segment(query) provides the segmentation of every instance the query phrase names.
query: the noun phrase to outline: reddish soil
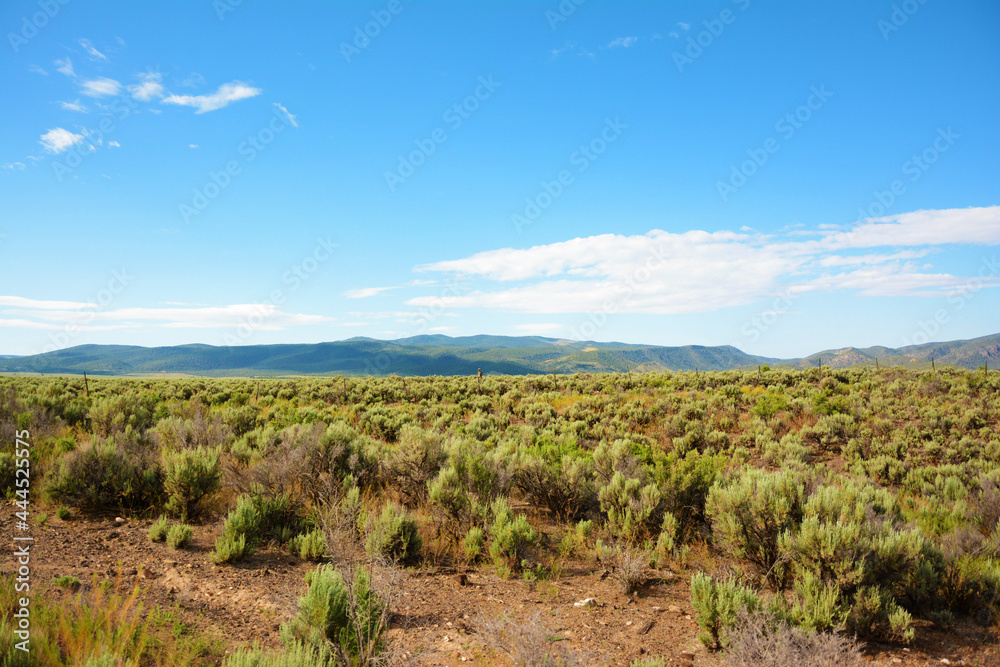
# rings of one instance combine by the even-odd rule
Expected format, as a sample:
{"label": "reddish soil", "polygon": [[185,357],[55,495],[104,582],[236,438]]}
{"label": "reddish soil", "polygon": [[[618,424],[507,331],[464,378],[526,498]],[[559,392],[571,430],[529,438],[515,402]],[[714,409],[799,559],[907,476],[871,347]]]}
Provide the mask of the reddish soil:
{"label": "reddish soil", "polygon": [[[403,571],[397,593],[391,632],[395,646],[417,665],[511,664],[486,646],[477,633],[482,621],[506,613],[520,621],[539,619],[550,638],[565,642],[565,648],[595,664],[624,665],[641,656],[664,656],[669,664],[692,664],[682,653],[691,652],[694,665],[723,665],[725,657],[708,651],[696,640],[698,630],[690,603],[689,572],[674,576],[659,572],[634,596],[625,596],[597,563],[571,564],[556,578],[534,584],[499,578],[487,568],[467,570],[464,583],[454,571],[426,568]],[[145,608],[178,606],[183,621],[223,641],[231,649],[254,642],[279,648],[278,626],[295,613],[297,600],[305,589],[304,575],[315,566],[274,547],[263,548],[242,564],[215,566],[208,558],[222,522],[195,527],[193,544],[177,551],[147,538],[149,521],[129,520],[116,522],[114,517],[76,517],[64,522],[51,515],[43,526],[33,525],[32,580],[49,582],[54,576],[73,575],[88,583],[93,575],[137,581],[143,589]],[[909,648],[876,645],[867,648],[874,664],[903,664],[1000,665],[996,630],[963,620],[947,633],[925,622],[918,622],[917,641]],[[0,531],[13,534],[13,510],[0,516]],[[4,573],[16,569],[11,555],[1,561]],[[586,597],[597,600],[592,608],[573,605]],[[50,595],[72,595],[53,586]]]}

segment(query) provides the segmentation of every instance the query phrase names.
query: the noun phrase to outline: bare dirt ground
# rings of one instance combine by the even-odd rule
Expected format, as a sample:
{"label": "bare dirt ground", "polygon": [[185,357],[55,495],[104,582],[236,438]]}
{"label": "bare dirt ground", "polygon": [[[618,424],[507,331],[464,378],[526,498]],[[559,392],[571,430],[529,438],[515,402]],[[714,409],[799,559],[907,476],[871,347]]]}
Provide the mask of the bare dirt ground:
{"label": "bare dirt ground", "polygon": [[[393,612],[391,635],[395,646],[412,665],[511,664],[507,658],[492,651],[479,636],[482,621],[502,614],[543,625],[549,641],[557,641],[590,664],[625,665],[642,656],[663,656],[670,665],[725,665],[725,656],[710,653],[698,641],[689,588],[690,571],[673,575],[650,571],[646,585],[634,596],[625,596],[598,563],[570,563],[557,577],[531,584],[521,580],[503,580],[486,567],[463,572],[429,568],[404,570],[399,582]],[[93,574],[140,584],[146,609],[175,607],[185,623],[219,639],[231,650],[255,642],[279,648],[279,625],[294,615],[298,598],[305,591],[304,575],[316,565],[299,559],[276,547],[263,548],[241,565],[214,566],[208,558],[222,522],[195,527],[193,544],[179,551],[147,539],[149,521],[117,520],[113,516],[72,518],[65,522],[51,515],[43,526],[33,525],[32,578],[37,582],[68,574],[90,583]],[[873,645],[866,650],[875,665],[1000,665],[996,628],[962,620],[947,633],[925,622],[918,622],[917,638],[912,647]],[[13,535],[13,511],[0,517],[0,531]],[[0,561],[4,573],[17,569],[10,554]],[[74,593],[51,586],[51,596],[68,596]],[[596,605],[582,608],[573,603],[594,597]]]}

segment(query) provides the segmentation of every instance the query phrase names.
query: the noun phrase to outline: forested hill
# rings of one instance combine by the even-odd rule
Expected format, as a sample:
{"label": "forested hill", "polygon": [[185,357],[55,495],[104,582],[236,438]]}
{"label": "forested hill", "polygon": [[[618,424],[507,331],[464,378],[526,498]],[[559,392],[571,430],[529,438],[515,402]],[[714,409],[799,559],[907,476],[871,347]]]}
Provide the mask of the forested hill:
{"label": "forested hill", "polygon": [[778,359],[749,355],[732,346],[681,346],[677,347],[572,341],[535,336],[515,337],[485,335],[464,337],[429,335],[387,341],[363,338],[315,344],[256,345],[220,347],[198,344],[152,348],[114,345],[84,345],[32,356],[0,358],[0,372],[81,373],[118,375],[167,373],[218,376],[298,375],[303,374],[464,375],[476,373],[480,369],[487,374],[529,374],[682,370],[722,370],[766,365],[787,367],[875,365],[876,357],[881,365],[930,366],[932,358],[936,364],[978,369],[985,363],[1000,370],[1000,333],[972,340],[925,344],[898,348],[877,347],[828,350],[800,359]]}

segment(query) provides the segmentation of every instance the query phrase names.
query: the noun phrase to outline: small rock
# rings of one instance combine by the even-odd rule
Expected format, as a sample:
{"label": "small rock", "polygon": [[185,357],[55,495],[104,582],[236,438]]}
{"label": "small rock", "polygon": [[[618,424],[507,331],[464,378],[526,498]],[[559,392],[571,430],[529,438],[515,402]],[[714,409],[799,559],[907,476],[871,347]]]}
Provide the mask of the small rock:
{"label": "small rock", "polygon": [[653,625],[653,621],[650,619],[636,627],[636,634],[640,635],[644,635],[649,632]]}
{"label": "small rock", "polygon": [[680,660],[688,662],[693,662],[695,657],[693,652],[688,651],[684,651],[680,653]]}
{"label": "small rock", "polygon": [[113,521],[117,524],[121,524],[125,523],[125,519],[121,517],[116,517]]}
{"label": "small rock", "polygon": [[682,614],[682,610],[679,606],[675,605],[670,605],[667,610],[670,613],[678,614]]}
{"label": "small rock", "polygon": [[592,598],[588,598],[574,603],[574,606],[579,607],[591,607],[596,606],[596,599]]}
{"label": "small rock", "polygon": [[896,664],[900,664],[903,662],[902,659],[901,659],[897,657],[893,657],[891,660],[891,663]]}
{"label": "small rock", "polygon": [[630,620],[625,623],[625,626],[628,627],[632,625],[634,623]]}
{"label": "small rock", "polygon": [[940,661],[940,663],[946,665],[950,665],[951,663],[951,661],[950,660],[946,658],[942,658]]}

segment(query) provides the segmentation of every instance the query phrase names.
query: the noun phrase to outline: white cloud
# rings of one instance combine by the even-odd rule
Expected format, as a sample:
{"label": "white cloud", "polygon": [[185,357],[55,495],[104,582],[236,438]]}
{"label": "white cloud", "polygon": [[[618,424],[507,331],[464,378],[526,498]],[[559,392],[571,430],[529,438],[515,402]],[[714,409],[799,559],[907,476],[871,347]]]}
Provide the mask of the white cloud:
{"label": "white cloud", "polygon": [[195,144],[191,143],[193,144],[189,144],[189,148],[194,149],[198,149],[199,147],[199,145]]}
{"label": "white cloud", "polygon": [[140,83],[128,86],[128,89],[134,99],[145,102],[149,101],[155,97],[162,97],[164,93],[164,88],[161,82],[163,77],[158,73],[152,72],[148,72],[140,75]]}
{"label": "white cloud", "polygon": [[639,38],[634,36],[629,36],[625,37],[620,37],[615,39],[608,44],[607,48],[611,49],[616,48],[628,48],[635,45],[639,40]]}
{"label": "white cloud", "polygon": [[72,63],[69,57],[62,59],[58,59],[54,61],[57,71],[69,77],[75,77],[75,74]]}
{"label": "white cloud", "polygon": [[35,73],[46,76],[49,75],[47,71],[41,67],[35,64],[28,65],[28,70]]}
{"label": "white cloud", "polygon": [[232,102],[260,95],[263,90],[249,86],[238,81],[234,81],[223,85],[214,93],[210,95],[193,96],[187,95],[171,95],[163,99],[161,103],[195,107],[198,114],[223,108]]}
{"label": "white cloud", "polygon": [[85,329],[125,328],[150,325],[165,328],[232,328],[251,322],[255,330],[281,330],[293,326],[309,325],[334,321],[331,317],[283,312],[272,304],[240,304],[217,307],[161,308],[131,308],[103,309],[93,303],[62,301],[45,301],[13,296],[0,296],[0,307],[11,307],[0,312],[6,319],[0,319],[0,326],[23,328],[53,329],[72,325]]}
{"label": "white cloud", "polygon": [[79,100],[76,100],[72,102],[60,101],[59,104],[63,109],[78,112],[87,112],[87,109],[84,105],[80,104]]}
{"label": "white cloud", "polygon": [[83,135],[79,134],[75,134],[63,128],[55,128],[40,136],[40,142],[46,151],[50,153],[57,154],[63,152],[84,139]]}
{"label": "white cloud", "polygon": [[292,126],[297,128],[299,126],[295,116],[290,113],[284,106],[279,103],[274,103],[274,107],[278,109],[286,118]]}
{"label": "white cloud", "polygon": [[114,96],[119,94],[121,90],[121,85],[118,81],[104,77],[100,77],[90,80],[86,80],[81,83],[82,88],[80,92],[91,97],[97,97]]}
{"label": "white cloud", "polygon": [[362,288],[347,290],[343,293],[344,298],[356,299],[369,298],[390,290],[396,289],[396,287],[371,287],[367,288]]}
{"label": "white cloud", "polygon": [[[813,230],[814,239],[800,241],[801,230],[777,236],[749,233],[691,231],[679,234],[657,230],[634,236],[607,234],[521,249],[509,248],[478,253],[466,258],[418,266],[415,271],[453,273],[465,279],[476,278],[482,283],[474,290],[457,295],[417,297],[406,302],[413,306],[447,308],[489,308],[531,313],[629,312],[660,314],[694,313],[747,304],[784,289],[796,293],[819,291],[850,291],[866,296],[941,296],[968,282],[968,278],[937,272],[909,263],[947,245],[1000,245],[1000,206],[917,212],[865,221],[851,230]],[[876,248],[907,248],[896,252],[872,252]],[[987,278],[988,286],[1000,286],[1000,277]]]}
{"label": "white cloud", "polygon": [[16,170],[23,171],[27,165],[21,162],[13,162],[0,165],[0,169],[7,171],[11,171]]}
{"label": "white cloud", "polygon": [[107,61],[107,56],[106,56],[95,48],[89,40],[80,38],[79,43],[84,50],[95,60]]}
{"label": "white cloud", "polygon": [[110,141],[108,144],[109,147],[113,147],[118,148],[122,145],[117,141]]}

